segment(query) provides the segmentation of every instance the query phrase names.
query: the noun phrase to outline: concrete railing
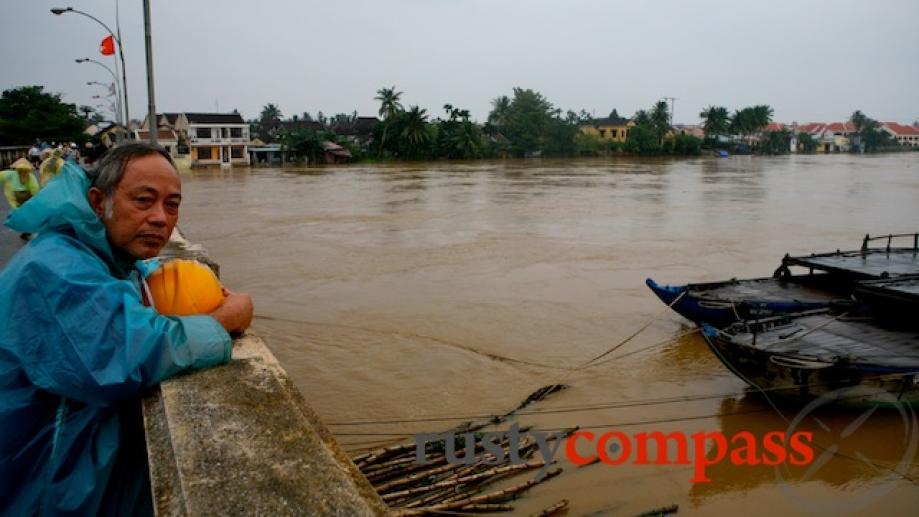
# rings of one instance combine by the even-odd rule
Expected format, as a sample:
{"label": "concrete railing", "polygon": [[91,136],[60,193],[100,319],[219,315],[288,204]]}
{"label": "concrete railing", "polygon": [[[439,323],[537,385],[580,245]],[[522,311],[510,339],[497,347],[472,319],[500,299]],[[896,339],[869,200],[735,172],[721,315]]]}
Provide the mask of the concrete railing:
{"label": "concrete railing", "polygon": [[[159,516],[234,515],[384,515],[388,508],[307,404],[276,359],[261,339],[250,332],[234,340],[232,361],[221,366],[170,379],[142,402],[155,511]],[[181,243],[174,240],[171,255],[180,254]]]}

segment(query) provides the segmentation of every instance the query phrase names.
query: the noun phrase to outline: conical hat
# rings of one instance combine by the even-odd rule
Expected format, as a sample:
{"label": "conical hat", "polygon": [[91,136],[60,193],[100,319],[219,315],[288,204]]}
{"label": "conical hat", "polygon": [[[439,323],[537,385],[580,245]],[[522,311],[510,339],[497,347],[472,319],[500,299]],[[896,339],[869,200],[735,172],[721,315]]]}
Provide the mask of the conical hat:
{"label": "conical hat", "polygon": [[19,170],[23,170],[32,171],[32,166],[29,161],[24,158],[20,158],[14,162],[11,166],[12,169]]}

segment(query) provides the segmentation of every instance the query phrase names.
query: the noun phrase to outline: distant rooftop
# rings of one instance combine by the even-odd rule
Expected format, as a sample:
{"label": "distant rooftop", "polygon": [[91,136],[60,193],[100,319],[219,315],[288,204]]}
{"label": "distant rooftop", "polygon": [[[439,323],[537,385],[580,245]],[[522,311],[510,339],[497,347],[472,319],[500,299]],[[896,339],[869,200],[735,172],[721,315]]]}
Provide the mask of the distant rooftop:
{"label": "distant rooftop", "polygon": [[608,117],[604,118],[594,119],[585,124],[599,126],[625,126],[632,120],[627,118],[621,117]]}
{"label": "distant rooftop", "polygon": [[239,113],[192,113],[186,112],[185,115],[190,124],[244,124],[246,123]]}

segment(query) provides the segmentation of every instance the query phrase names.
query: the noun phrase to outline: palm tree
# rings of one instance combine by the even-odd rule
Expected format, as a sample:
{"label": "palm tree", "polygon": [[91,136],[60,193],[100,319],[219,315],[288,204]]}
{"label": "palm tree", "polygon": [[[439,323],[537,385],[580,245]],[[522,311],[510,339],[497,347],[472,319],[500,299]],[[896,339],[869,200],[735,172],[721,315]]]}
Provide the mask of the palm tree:
{"label": "palm tree", "polygon": [[511,104],[511,100],[506,96],[499,96],[492,100],[492,106],[493,108],[488,117],[488,122],[500,128],[506,124]]}
{"label": "palm tree", "polygon": [[635,121],[636,125],[651,125],[651,118],[649,114],[646,110],[638,110],[633,117],[634,121]]}
{"label": "palm tree", "polygon": [[377,95],[374,99],[381,102],[381,106],[378,112],[380,116],[384,118],[384,124],[382,136],[380,144],[380,154],[382,154],[386,139],[389,126],[393,118],[404,110],[399,100],[403,92],[397,92],[394,84],[391,88],[382,88],[377,91]]}
{"label": "palm tree", "polygon": [[706,136],[715,136],[724,134],[728,131],[729,125],[729,114],[726,107],[710,106],[699,113],[699,116],[704,120],[703,127]]}
{"label": "palm tree", "polygon": [[475,158],[481,155],[482,141],[481,134],[477,126],[472,121],[464,120],[456,134],[452,138],[450,143],[454,150],[456,156],[466,159]]}
{"label": "palm tree", "polygon": [[746,136],[751,132],[753,127],[752,112],[750,108],[745,108],[741,110],[735,110],[733,114],[730,118],[729,130],[733,134],[741,136],[743,141],[746,141]]}
{"label": "palm tree", "polygon": [[426,109],[422,109],[417,106],[411,106],[409,110],[403,114],[404,118],[402,122],[403,128],[400,137],[409,149],[409,154],[413,156],[417,155],[420,147],[428,143],[430,139],[430,132],[428,131]]}
{"label": "palm tree", "polygon": [[862,112],[860,110],[856,110],[850,118],[850,122],[855,126],[856,131],[862,131],[866,124],[870,119]]}
{"label": "palm tree", "polygon": [[666,101],[661,100],[656,103],[650,114],[650,118],[651,124],[658,138],[659,144],[661,144],[665,135],[670,131],[670,118],[668,106]]}
{"label": "palm tree", "polygon": [[757,105],[752,107],[752,121],[753,125],[752,130],[755,132],[764,130],[772,120],[773,110],[769,105]]}
{"label": "palm tree", "polygon": [[278,106],[272,103],[267,103],[263,108],[260,117],[260,119],[264,121],[271,120],[280,120],[282,116],[281,112]]}
{"label": "palm tree", "polygon": [[382,88],[377,91],[377,95],[374,99],[381,102],[381,106],[379,110],[379,115],[385,119],[387,119],[398,113],[403,111],[403,107],[399,101],[402,93],[395,90],[395,85],[391,88]]}

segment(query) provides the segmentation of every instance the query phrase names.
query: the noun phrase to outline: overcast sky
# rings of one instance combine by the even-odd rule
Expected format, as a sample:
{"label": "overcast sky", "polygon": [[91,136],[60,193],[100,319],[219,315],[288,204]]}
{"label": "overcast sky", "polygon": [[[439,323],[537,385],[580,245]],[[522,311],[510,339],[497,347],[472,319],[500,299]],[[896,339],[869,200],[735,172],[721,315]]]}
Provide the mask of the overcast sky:
{"label": "overcast sky", "polygon": [[[267,102],[278,104],[285,116],[307,112],[377,114],[376,89],[395,84],[406,107],[416,104],[439,116],[445,103],[470,109],[475,119],[485,120],[493,97],[510,94],[515,86],[540,90],[556,107],[606,116],[612,108],[627,116],[665,96],[676,97],[675,122],[695,123],[702,107],[713,104],[734,108],[763,103],[774,106],[776,121],[793,122],[844,120],[857,108],[875,119],[908,122],[919,119],[919,0],[514,0],[253,0],[151,0],[157,110],[162,111],[239,111],[247,118],[255,117]],[[86,56],[115,64],[97,52],[105,31],[92,20],[73,14],[51,15],[50,7],[70,5],[90,13],[114,27],[116,0],[0,0],[0,89],[39,83],[72,103],[93,105],[99,88],[85,85],[86,81],[107,81],[107,72],[91,64],[76,64],[73,59]],[[120,0],[131,118],[142,118],[147,109],[142,0]]]}

